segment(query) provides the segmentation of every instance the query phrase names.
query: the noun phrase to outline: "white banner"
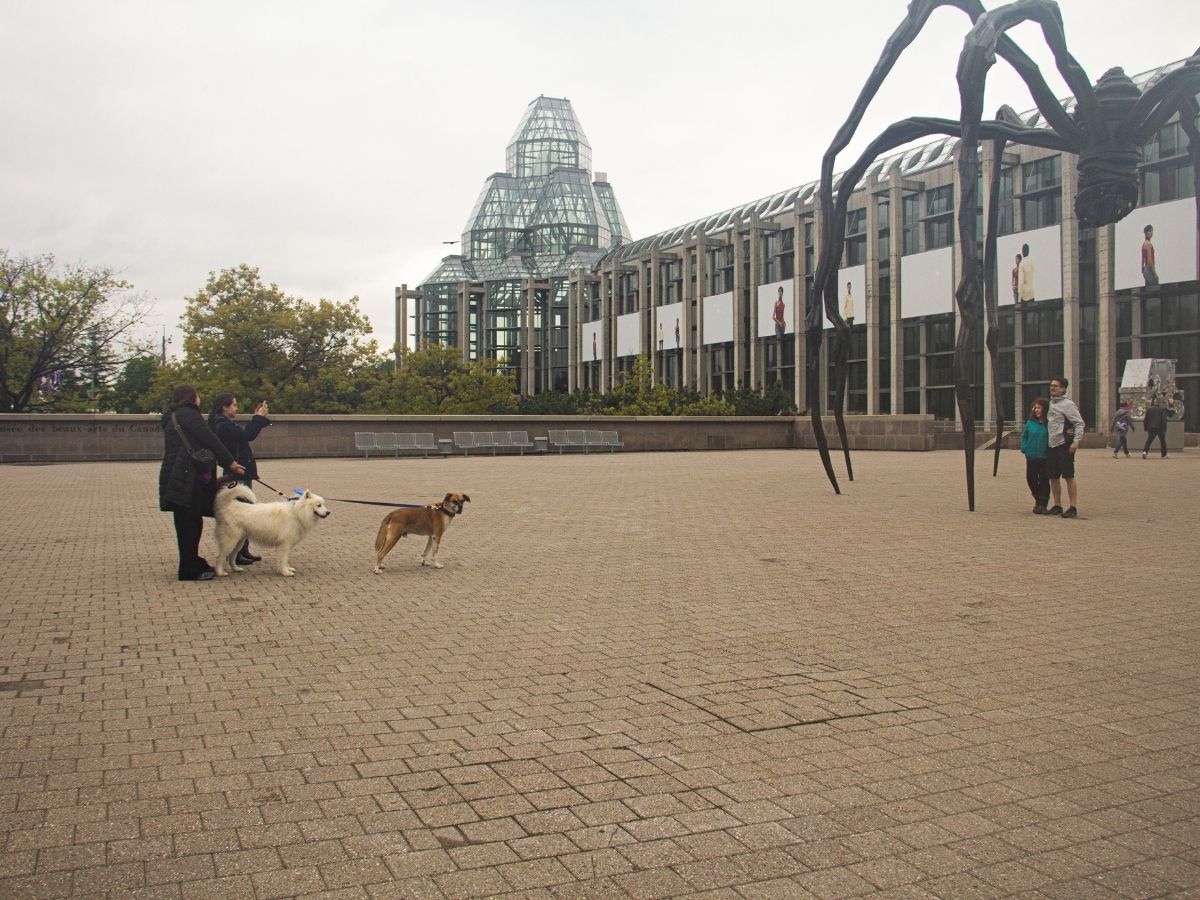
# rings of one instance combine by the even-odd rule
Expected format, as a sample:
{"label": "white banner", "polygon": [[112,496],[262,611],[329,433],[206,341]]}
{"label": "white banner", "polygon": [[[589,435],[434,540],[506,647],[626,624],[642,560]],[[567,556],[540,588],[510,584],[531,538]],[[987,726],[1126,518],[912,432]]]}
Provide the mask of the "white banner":
{"label": "white banner", "polygon": [[733,292],[729,292],[703,298],[703,344],[708,345],[729,342],[734,339]]}
{"label": "white banner", "polygon": [[901,260],[901,311],[903,319],[953,312],[954,308],[953,255],[951,246],[921,253],[903,256]]}
{"label": "white banner", "polygon": [[1061,226],[1056,225],[1040,229],[1001,236],[997,240],[997,291],[998,305],[1009,305],[1037,300],[1058,299],[1062,297],[1062,277]]}
{"label": "white banner", "polygon": [[634,356],[641,352],[640,313],[631,313],[624,315],[618,316],[616,320],[616,353],[617,357]]}
{"label": "white banner", "polygon": [[762,338],[775,336],[779,337],[795,333],[796,312],[794,298],[794,280],[788,280],[761,285],[757,288],[757,306],[758,312],[757,337]]}
{"label": "white banner", "polygon": [[582,323],[580,333],[581,337],[580,354],[580,360],[584,362],[593,362],[598,361],[603,357],[604,349],[604,334],[602,320]]}
{"label": "white banner", "polygon": [[1195,199],[1190,198],[1137,208],[1115,226],[1114,290],[1118,290],[1193,280],[1197,279],[1197,227]]}
{"label": "white banner", "polygon": [[655,335],[655,350],[673,350],[685,348],[687,344],[687,335],[683,325],[684,309],[682,301],[658,307],[655,311],[656,330]]}

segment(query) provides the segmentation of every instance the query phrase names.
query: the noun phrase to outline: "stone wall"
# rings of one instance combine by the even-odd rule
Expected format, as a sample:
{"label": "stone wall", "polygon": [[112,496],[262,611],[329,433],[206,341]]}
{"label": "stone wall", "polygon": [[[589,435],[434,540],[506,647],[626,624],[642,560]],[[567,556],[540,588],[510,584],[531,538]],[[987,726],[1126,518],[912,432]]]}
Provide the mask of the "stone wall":
{"label": "stone wall", "polygon": [[[253,444],[258,458],[355,456],[354,432],[432,432],[436,438],[451,438],[455,431],[525,430],[531,439],[546,435],[550,429],[587,429],[616,430],[628,451],[812,448],[816,447],[808,417],[563,417],[541,416],[432,416],[281,415],[272,418],[273,424]],[[158,415],[64,415],[0,414],[0,462],[50,462],[160,459],[162,438]],[[847,425],[852,449],[930,450],[935,448],[935,424],[929,416],[848,416]],[[832,446],[839,446],[833,420],[826,418],[826,431]]]}

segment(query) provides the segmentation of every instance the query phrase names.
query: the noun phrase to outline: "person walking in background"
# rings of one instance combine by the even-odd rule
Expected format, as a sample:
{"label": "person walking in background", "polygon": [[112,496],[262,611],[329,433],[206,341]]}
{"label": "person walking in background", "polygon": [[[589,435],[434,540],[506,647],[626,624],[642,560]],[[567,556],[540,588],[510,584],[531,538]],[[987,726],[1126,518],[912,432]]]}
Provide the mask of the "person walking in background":
{"label": "person walking in background", "polygon": [[1159,441],[1161,458],[1166,459],[1168,455],[1165,437],[1167,424],[1167,416],[1166,411],[1155,398],[1151,400],[1151,405],[1147,409],[1143,421],[1143,425],[1146,435],[1142,458],[1145,459],[1156,436]]}
{"label": "person walking in background", "polygon": [[1154,230],[1152,225],[1145,225],[1144,230],[1144,241],[1141,248],[1141,268],[1145,286],[1155,286],[1159,284],[1159,280],[1156,269],[1156,258],[1155,249],[1152,241]]}
{"label": "person walking in background", "polygon": [[1040,397],[1033,402],[1021,439],[1020,449],[1026,460],[1026,481],[1036,503],[1032,512],[1040,515],[1046,513],[1050,492],[1049,480],[1047,471],[1048,437],[1047,413],[1050,401]]}
{"label": "person walking in background", "polygon": [[[216,397],[208,419],[208,426],[244,469],[243,475],[239,479],[242,484],[252,489],[252,482],[259,477],[255,456],[250,445],[263,429],[271,425],[268,415],[269,409],[266,401],[261,401],[255,409],[251,422],[244,429],[234,421],[238,413],[238,403],[234,394],[224,393]],[[239,565],[246,565],[262,560],[251,552],[247,539],[239,550],[235,561]]]}
{"label": "person walking in background", "polygon": [[1113,459],[1119,458],[1119,454],[1123,449],[1125,458],[1129,457],[1129,453],[1127,436],[1133,429],[1129,403],[1125,403],[1117,408],[1110,429],[1116,436],[1113,452]]}
{"label": "person walking in background", "polygon": [[[1047,511],[1047,515],[1060,515],[1064,518],[1077,518],[1077,489],[1074,464],[1076,451],[1084,433],[1085,425],[1077,406],[1067,395],[1068,381],[1066,377],[1058,376],[1050,380],[1050,405],[1048,415],[1048,443],[1047,468],[1054,505]],[[1061,505],[1061,488],[1060,479],[1066,479],[1069,507],[1064,511]],[[1067,430],[1073,431],[1073,438],[1067,436]]]}
{"label": "person walking in background", "polygon": [[211,516],[217,483],[215,468],[199,467],[192,458],[192,451],[206,448],[211,451],[217,462],[239,477],[245,476],[245,470],[207,426],[199,409],[199,394],[193,386],[184,384],[175,387],[170,404],[160,420],[164,435],[164,454],[159,475],[159,493],[160,511],[172,511],[179,555],[177,578],[182,581],[211,580],[215,574],[214,569],[198,552],[203,529],[203,516]]}

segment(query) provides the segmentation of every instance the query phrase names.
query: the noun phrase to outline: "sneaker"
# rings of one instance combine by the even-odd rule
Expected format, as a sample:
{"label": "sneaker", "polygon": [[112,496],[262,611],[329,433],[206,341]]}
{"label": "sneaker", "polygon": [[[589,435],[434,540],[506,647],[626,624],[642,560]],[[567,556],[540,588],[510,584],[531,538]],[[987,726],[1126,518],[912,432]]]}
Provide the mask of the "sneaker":
{"label": "sneaker", "polygon": [[1142,454],[1142,459],[1145,460],[1147,459],[1147,454],[1148,453],[1144,452]]}
{"label": "sneaker", "polygon": [[1063,513],[1063,508],[1059,505],[1055,505],[1045,512],[1046,515],[1057,515],[1061,516]]}
{"label": "sneaker", "polygon": [[1118,459],[1119,458],[1118,453],[1114,452],[1113,457],[1114,459]]}
{"label": "sneaker", "polygon": [[1072,506],[1061,514],[1062,518],[1077,518],[1078,515],[1076,507]]}

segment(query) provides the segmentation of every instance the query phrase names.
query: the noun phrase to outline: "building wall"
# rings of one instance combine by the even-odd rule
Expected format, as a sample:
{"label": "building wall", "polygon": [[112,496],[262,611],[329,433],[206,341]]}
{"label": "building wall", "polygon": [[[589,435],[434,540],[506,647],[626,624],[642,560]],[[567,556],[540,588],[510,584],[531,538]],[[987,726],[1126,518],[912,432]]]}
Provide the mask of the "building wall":
{"label": "building wall", "polygon": [[[612,251],[595,269],[572,272],[569,282],[567,390],[609,390],[631,368],[633,357],[617,349],[618,316],[639,315],[640,351],[651,358],[656,379],[707,391],[783,381],[803,409],[806,393],[804,298],[810,296],[819,216],[810,185],[794,190],[796,201],[760,218],[757,206],[724,214]],[[1081,229],[1074,214],[1075,157],[1018,145],[1005,150],[1003,167],[1010,190],[1001,201],[1009,244],[1023,234],[1038,245],[1039,277],[1048,273],[1055,253],[1062,263],[1051,294],[1013,305],[1010,284],[1011,261],[998,260],[1000,396],[1007,419],[1022,419],[1033,397],[1046,395],[1049,377],[1065,373],[1089,425],[1106,431],[1117,400],[1117,388],[1125,360],[1140,355],[1178,358],[1177,382],[1188,398],[1187,430],[1200,431],[1200,287],[1193,258],[1190,278],[1153,287],[1122,287],[1114,280],[1130,249],[1116,246],[1120,223],[1092,232]],[[961,267],[957,242],[958,173],[950,143],[901,153],[891,165],[875,167],[849,201],[849,212],[860,211],[857,249],[848,246],[841,265],[848,274],[862,266],[863,296],[857,299],[851,338],[848,412],[956,418],[950,367],[959,319],[952,295]],[[1138,213],[1195,196],[1195,186],[1152,174],[1164,166],[1177,174],[1186,166],[1176,137],[1147,146],[1142,195],[1152,201]],[[758,286],[790,280],[794,301],[787,313],[792,330],[782,339],[759,336]],[[706,296],[733,293],[733,340],[715,344],[706,339],[719,323],[705,322]],[[989,419],[995,414],[990,367],[984,364],[981,334],[976,363],[976,409]],[[531,352],[518,376],[523,394],[561,384]],[[682,350],[675,350],[673,333],[658,347],[655,311],[669,305],[680,314]],[[941,253],[949,263],[939,269],[940,288],[904,279]],[[832,400],[828,347],[833,331],[826,329],[819,374],[826,412]],[[535,309],[527,309],[526,347],[544,346],[548,337]],[[988,173],[983,165],[982,198],[986,198]],[[779,254],[786,233],[790,251]],[[1057,245],[1046,245],[1051,228]]]}

